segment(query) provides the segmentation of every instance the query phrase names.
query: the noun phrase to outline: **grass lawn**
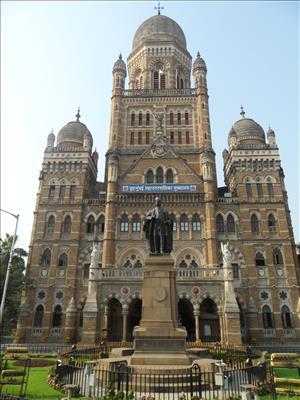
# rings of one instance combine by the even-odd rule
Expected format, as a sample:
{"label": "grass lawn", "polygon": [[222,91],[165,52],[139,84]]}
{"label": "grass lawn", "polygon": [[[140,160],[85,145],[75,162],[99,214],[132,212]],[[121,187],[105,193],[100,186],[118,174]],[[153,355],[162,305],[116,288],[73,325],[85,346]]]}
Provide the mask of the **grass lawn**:
{"label": "grass lawn", "polygon": [[298,370],[297,368],[274,368],[275,376],[279,378],[285,378],[300,379],[299,375]]}
{"label": "grass lawn", "polygon": [[[57,391],[50,387],[47,383],[47,379],[48,371],[53,367],[49,366],[44,367],[31,367],[29,372],[29,376],[27,388],[27,392],[26,397],[30,400],[32,399],[37,400],[41,399],[42,400],[57,400],[64,396],[62,393]],[[5,386],[2,391],[2,394],[19,394],[20,386]],[[16,368],[19,369],[20,367]]]}

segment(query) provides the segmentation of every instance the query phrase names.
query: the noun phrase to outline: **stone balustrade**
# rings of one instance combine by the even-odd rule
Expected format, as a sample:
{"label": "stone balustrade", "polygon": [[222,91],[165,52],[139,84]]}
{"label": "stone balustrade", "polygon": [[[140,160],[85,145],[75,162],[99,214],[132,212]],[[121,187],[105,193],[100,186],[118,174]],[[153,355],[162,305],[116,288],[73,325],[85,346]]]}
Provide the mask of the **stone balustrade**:
{"label": "stone balustrade", "polygon": [[[204,280],[223,280],[223,270],[219,268],[176,268],[176,275],[177,281]],[[103,268],[99,270],[99,280],[133,280],[131,279],[142,280],[143,278],[143,269],[141,268],[134,269],[124,268]]]}
{"label": "stone balustrade", "polygon": [[273,328],[265,328],[267,329],[263,329],[263,333],[264,337],[276,337],[276,330]]}
{"label": "stone balustrade", "polygon": [[186,88],[182,89],[138,89],[124,90],[123,92],[123,96],[126,97],[149,97],[153,96],[157,97],[174,96],[195,96],[196,94],[196,89],[194,88]]}

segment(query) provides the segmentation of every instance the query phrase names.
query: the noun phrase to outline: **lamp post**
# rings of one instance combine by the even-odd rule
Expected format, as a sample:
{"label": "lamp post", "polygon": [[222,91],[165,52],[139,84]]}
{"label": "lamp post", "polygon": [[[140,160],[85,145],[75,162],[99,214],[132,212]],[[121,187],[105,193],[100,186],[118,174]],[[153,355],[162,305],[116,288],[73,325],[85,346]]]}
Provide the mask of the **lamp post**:
{"label": "lamp post", "polygon": [[0,211],[4,212],[16,218],[16,222],[15,229],[11,246],[9,260],[4,284],[2,296],[0,310],[0,324],[2,324],[2,320],[4,311],[5,301],[7,289],[8,287],[9,275],[11,267],[13,254],[15,242],[16,240],[17,227],[18,227],[19,214],[16,215],[5,210],[1,209],[0,210]]}

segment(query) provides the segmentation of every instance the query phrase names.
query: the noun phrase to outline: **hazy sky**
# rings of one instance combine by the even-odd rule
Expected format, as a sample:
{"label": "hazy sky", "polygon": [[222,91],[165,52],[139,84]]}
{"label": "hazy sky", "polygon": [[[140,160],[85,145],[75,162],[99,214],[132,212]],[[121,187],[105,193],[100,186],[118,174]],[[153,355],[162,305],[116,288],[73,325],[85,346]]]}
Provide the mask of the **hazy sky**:
{"label": "hazy sky", "polygon": [[[155,14],[155,2],[39,1],[25,2],[1,1],[1,199],[1,208],[20,214],[19,245],[27,248],[29,244],[39,175],[48,133],[53,129],[55,134],[68,122],[75,119],[76,109],[80,104],[82,119],[92,133],[100,157],[98,180],[103,178],[104,156],[107,149],[112,79],[112,67],[120,52],[126,60],[131,49],[133,36],[139,25],[146,19]],[[299,240],[298,224],[299,192],[299,29],[299,2],[276,1],[258,2],[211,2],[165,1],[163,13],[177,21],[185,33],[189,52],[194,58],[199,50],[208,67],[208,84],[213,145],[217,155],[218,185],[223,186],[223,163],[221,153],[227,145],[227,135],[233,123],[239,118],[240,104],[244,105],[246,116],[255,119],[267,131],[269,123],[275,131],[285,175],[295,235]],[[1,237],[7,232],[13,232],[15,220],[11,217],[5,219],[2,212]]]}

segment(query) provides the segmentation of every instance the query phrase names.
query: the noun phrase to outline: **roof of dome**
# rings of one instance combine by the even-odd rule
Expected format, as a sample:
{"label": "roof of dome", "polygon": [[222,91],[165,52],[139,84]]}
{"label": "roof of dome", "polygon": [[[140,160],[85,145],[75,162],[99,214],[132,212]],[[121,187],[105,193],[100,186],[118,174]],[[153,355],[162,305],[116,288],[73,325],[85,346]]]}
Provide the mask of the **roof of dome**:
{"label": "roof of dome", "polygon": [[84,137],[86,136],[90,137],[91,142],[91,146],[92,148],[93,140],[92,136],[85,124],[81,123],[79,120],[80,116],[78,111],[78,114],[76,115],[77,119],[76,121],[72,121],[66,124],[59,132],[57,136],[57,147],[65,142],[70,143],[70,142],[79,145],[83,146]]}
{"label": "roof of dome", "polygon": [[242,118],[234,123],[229,133],[229,137],[237,135],[236,136],[238,141],[250,139],[259,140],[263,142],[265,142],[265,134],[263,128],[256,122],[252,119],[248,118]]}
{"label": "roof of dome", "polygon": [[206,67],[206,65],[205,61],[201,57],[199,52],[198,51],[197,56],[193,64],[193,69],[200,68],[208,69]]}
{"label": "roof of dome", "polygon": [[113,72],[115,72],[117,70],[121,70],[125,71],[126,74],[126,65],[122,58],[122,57],[121,53],[118,59],[115,63],[113,67]]}
{"label": "roof of dome", "polygon": [[147,42],[174,42],[182,47],[186,50],[186,41],[184,33],[180,26],[176,22],[170,18],[166,16],[160,14],[151,17],[142,23],[137,30],[134,36],[132,49],[133,51],[143,44]]}

